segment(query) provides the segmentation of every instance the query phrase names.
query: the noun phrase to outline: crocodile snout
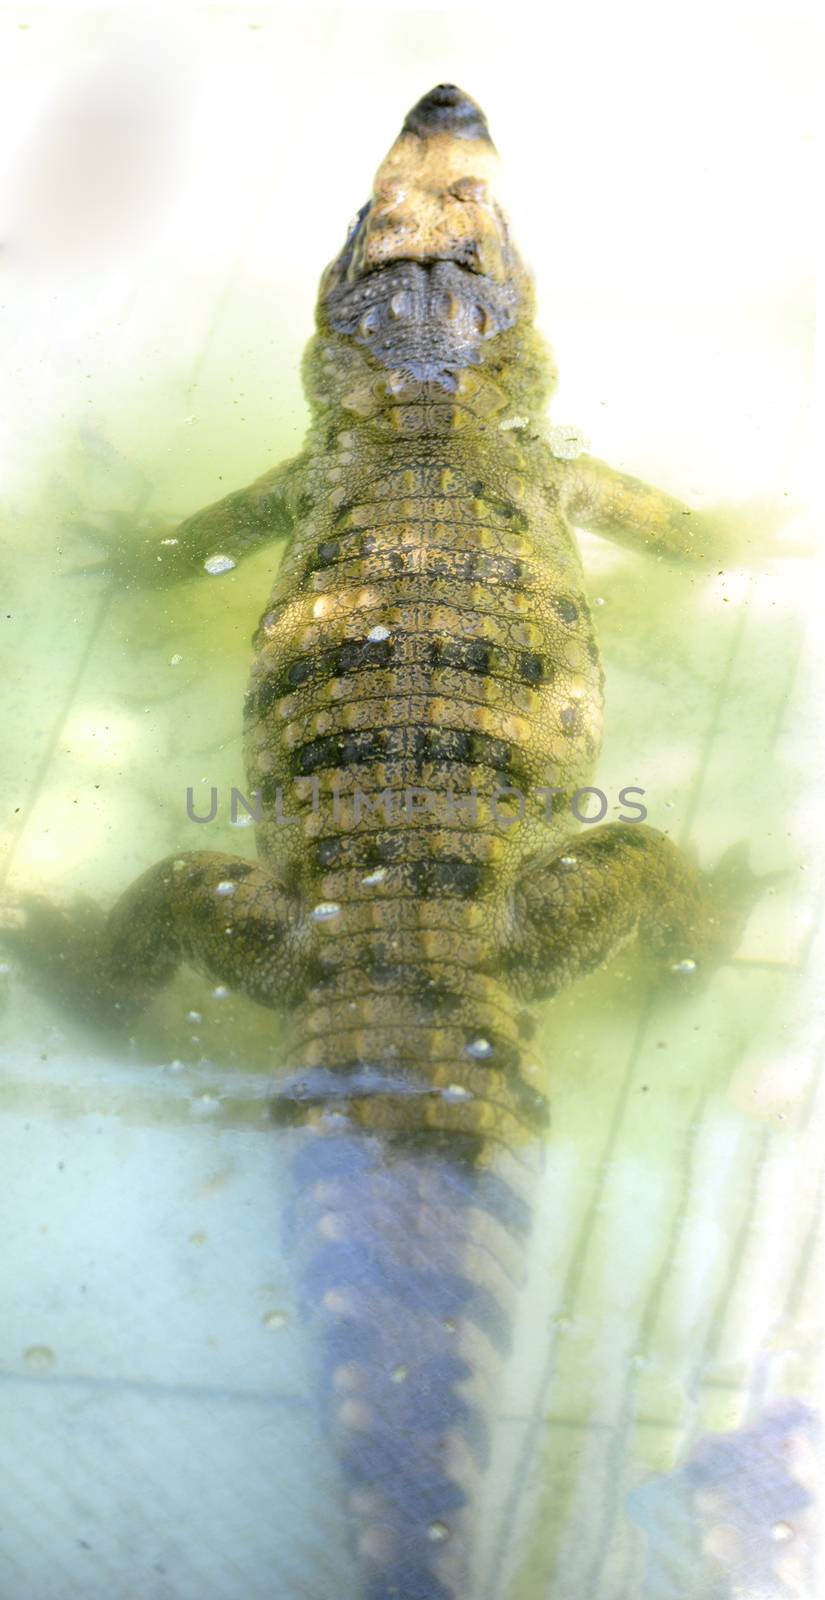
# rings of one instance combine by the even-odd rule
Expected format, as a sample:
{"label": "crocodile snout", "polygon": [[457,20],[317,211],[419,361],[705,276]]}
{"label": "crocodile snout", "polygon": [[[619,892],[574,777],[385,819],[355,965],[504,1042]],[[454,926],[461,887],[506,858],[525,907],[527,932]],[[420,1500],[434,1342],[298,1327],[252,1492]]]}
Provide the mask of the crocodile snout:
{"label": "crocodile snout", "polygon": [[420,99],[407,115],[402,131],[424,137],[437,133],[446,133],[456,137],[475,139],[491,139],[486,119],[478,104],[454,84],[439,84]]}

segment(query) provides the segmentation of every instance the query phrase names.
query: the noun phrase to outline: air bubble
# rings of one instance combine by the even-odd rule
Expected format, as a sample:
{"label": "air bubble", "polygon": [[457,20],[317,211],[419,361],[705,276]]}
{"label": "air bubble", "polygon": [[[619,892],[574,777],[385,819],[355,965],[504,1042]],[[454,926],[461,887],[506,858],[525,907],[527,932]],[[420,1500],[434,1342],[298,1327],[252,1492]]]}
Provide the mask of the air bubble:
{"label": "air bubble", "polygon": [[446,1524],[438,1521],[434,1521],[427,1527],[427,1537],[432,1542],[444,1542],[449,1536],[449,1529]]}
{"label": "air bubble", "polygon": [[264,1314],[262,1321],[264,1327],[268,1330],[277,1330],[283,1327],[288,1321],[287,1314],[280,1310],[271,1310]]}
{"label": "air bubble", "polygon": [[362,886],[369,887],[375,886],[383,882],[387,875],[387,867],[379,867],[365,877],[361,880]]}
{"label": "air bubble", "polygon": [[696,961],[690,958],[685,958],[671,965],[671,972],[678,975],[691,975],[696,971],[697,967]]}
{"label": "air bubble", "polygon": [[230,880],[222,880],[216,885],[215,894],[222,896],[230,896],[235,893],[237,887],[236,883]]}
{"label": "air bubble", "polygon": [[461,1084],[451,1084],[442,1090],[442,1098],[448,1101],[461,1101],[468,1100],[473,1098],[472,1092]]}
{"label": "air bubble", "polygon": [[324,921],[329,920],[339,915],[341,908],[338,903],[328,901],[326,902],[321,902],[314,907],[310,914],[311,918],[316,921]]}
{"label": "air bubble", "polygon": [[577,865],[577,857],[574,855],[567,855],[559,857],[559,865],[566,867],[572,867]]}
{"label": "air bubble", "polygon": [[770,1533],[771,1538],[774,1542],[781,1543],[787,1542],[794,1537],[794,1531],[792,1527],[789,1523],[782,1521],[778,1521],[771,1526]]}
{"label": "air bubble", "polygon": [[170,658],[169,663],[170,666],[175,667],[181,664],[184,658],[182,654],[176,653]]}
{"label": "air bubble", "polygon": [[557,425],[549,428],[547,436],[551,452],[557,459],[570,460],[575,458],[588,448],[589,441],[582,431],[571,425]]}
{"label": "air bubble", "polygon": [[24,1359],[28,1367],[34,1371],[47,1371],[55,1365],[56,1358],[53,1349],[44,1345],[34,1345],[27,1348],[24,1353]]}
{"label": "air bubble", "polygon": [[196,1024],[200,1023],[202,1020],[202,1014],[195,1010],[191,1010],[186,1015],[186,1021]]}
{"label": "air bubble", "polygon": [[220,1108],[221,1103],[219,1097],[208,1092],[203,1092],[192,1100],[191,1105],[192,1112],[199,1117],[207,1117],[215,1115]]}
{"label": "air bubble", "polygon": [[204,570],[211,575],[220,575],[235,568],[236,563],[231,557],[222,554],[218,554],[207,559],[204,563]]}
{"label": "air bubble", "polygon": [[386,626],[379,624],[370,630],[367,635],[367,642],[382,642],[390,637],[390,631]]}
{"label": "air bubble", "polygon": [[401,1365],[396,1367],[391,1371],[390,1375],[392,1383],[399,1384],[405,1382],[409,1374],[409,1369],[405,1366]]}
{"label": "air bubble", "polygon": [[483,1037],[478,1037],[466,1043],[465,1050],[466,1054],[476,1059],[485,1059],[490,1057],[493,1053],[493,1046],[490,1041]]}
{"label": "air bubble", "polygon": [[231,992],[230,988],[225,985],[217,985],[212,991],[213,998],[220,1000],[228,998]]}

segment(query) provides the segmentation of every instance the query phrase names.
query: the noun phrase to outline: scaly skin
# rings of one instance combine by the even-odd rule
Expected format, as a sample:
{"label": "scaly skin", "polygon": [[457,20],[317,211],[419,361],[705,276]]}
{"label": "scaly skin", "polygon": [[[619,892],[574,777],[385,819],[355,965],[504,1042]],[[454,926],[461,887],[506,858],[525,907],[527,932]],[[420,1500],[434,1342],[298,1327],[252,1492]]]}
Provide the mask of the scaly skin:
{"label": "scaly skin", "polygon": [[[312,1131],[298,1170],[291,1247],[300,1258],[308,1316],[316,1325],[329,1426],[346,1471],[365,1593],[372,1600],[441,1600],[475,1593],[473,1518],[485,1401],[475,1386],[506,1337],[508,1288],[530,1215],[521,1191],[547,1120],[546,1069],[529,1057],[527,1001],[555,992],[638,935],[663,972],[710,969],[734,944],[751,892],[737,860],[703,878],[663,835],[633,820],[590,828],[570,847],[568,797],[591,778],[601,732],[601,672],[572,524],[697,560],[714,553],[714,528],[683,505],[583,455],[559,460],[543,438],[541,422],[554,379],[549,355],[532,327],[533,293],[495,196],[496,156],[481,111],[458,90],[441,85],[413,109],[338,257],[322,278],[316,330],[304,366],[313,419],[302,456],[195,517],[149,551],[151,581],[171,582],[280,536],[290,541],[259,629],[245,716],[248,790],[260,790],[259,865],[215,853],[185,853],[155,866],[125,893],[105,923],[30,906],[28,958],[94,1011],[129,1016],[184,960],[290,1018],[279,1115]],[[551,827],[544,789],[559,791]],[[279,795],[287,826],[272,818]]]}

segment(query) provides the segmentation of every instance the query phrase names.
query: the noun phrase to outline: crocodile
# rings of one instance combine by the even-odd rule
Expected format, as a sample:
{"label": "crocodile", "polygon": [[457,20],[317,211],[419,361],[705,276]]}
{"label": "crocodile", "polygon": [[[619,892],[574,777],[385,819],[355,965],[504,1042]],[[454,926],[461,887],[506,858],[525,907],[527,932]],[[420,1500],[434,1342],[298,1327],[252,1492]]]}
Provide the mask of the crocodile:
{"label": "crocodile", "polygon": [[697,983],[734,950],[755,891],[739,847],[704,873],[664,834],[633,815],[572,832],[569,799],[591,783],[602,727],[602,673],[574,530],[581,527],[658,555],[707,563],[719,551],[720,523],[549,434],[544,414],[556,381],[552,356],[534,324],[534,289],[499,199],[498,157],[481,108],[455,85],[439,84],[412,108],[322,281],[303,372],[311,419],[301,454],[118,559],[125,579],[162,585],[230,570],[248,553],[278,540],[284,551],[258,631],[245,713],[245,771],[258,808],[257,862],[218,852],[184,850],[149,868],[104,915],[29,899],[16,946],[54,992],[106,1020],[126,1023],[184,963],[281,1014],[287,1031],[272,1101],[274,1123],[302,1130],[286,1230],[312,1343],[325,1424],[340,1466],[363,1600],[466,1600],[487,1591],[477,1555],[495,1406],[531,1227],[532,1197],[548,1120],[550,1061],[531,1052],[535,1006],[636,939],[663,983]]}

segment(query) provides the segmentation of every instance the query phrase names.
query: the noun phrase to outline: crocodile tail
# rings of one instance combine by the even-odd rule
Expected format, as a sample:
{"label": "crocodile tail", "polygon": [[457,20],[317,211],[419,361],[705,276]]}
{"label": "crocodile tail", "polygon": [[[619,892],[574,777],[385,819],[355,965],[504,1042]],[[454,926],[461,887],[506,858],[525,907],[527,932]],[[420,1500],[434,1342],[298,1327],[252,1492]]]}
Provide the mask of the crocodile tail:
{"label": "crocodile tail", "polygon": [[480,1489],[489,1454],[490,1386],[510,1339],[510,1301],[520,1281],[530,1220],[529,1203],[509,1178],[432,1145],[416,1147],[353,1130],[344,1116],[330,1117],[330,1129],[308,1135],[293,1166],[294,1194],[288,1213],[288,1248],[296,1262],[306,1320],[313,1332],[321,1385],[324,1421],[341,1468],[357,1552],[363,1600],[458,1600],[472,1592]]}

